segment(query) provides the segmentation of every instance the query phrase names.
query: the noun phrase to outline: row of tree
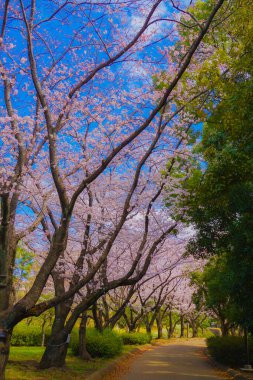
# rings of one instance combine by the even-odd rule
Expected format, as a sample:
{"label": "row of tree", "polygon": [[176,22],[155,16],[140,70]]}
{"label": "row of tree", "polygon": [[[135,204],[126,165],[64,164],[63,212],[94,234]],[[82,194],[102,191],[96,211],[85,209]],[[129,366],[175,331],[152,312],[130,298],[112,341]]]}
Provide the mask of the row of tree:
{"label": "row of tree", "polygon": [[[181,261],[184,247],[178,247],[188,216],[189,200],[195,199],[196,183],[196,156],[192,148],[198,123],[206,119],[218,103],[216,87],[220,90],[238,73],[240,58],[248,60],[247,48],[238,42],[238,20],[248,19],[250,3],[234,0],[212,0],[200,2],[195,6],[172,1],[118,1],[114,2],[72,1],[59,2],[28,0],[13,1],[7,0],[0,5],[2,17],[0,43],[2,51],[0,69],[3,86],[0,112],[1,128],[1,163],[0,288],[0,377],[3,378],[9,351],[9,344],[13,328],[23,319],[39,315],[54,307],[55,313],[51,335],[41,362],[43,368],[65,364],[68,337],[80,316],[87,317],[87,312],[91,307],[96,325],[110,323],[110,318],[99,318],[98,305],[102,304],[106,315],[108,298],[124,289],[129,312],[130,298],[137,292],[140,309],[154,296],[152,307],[158,302],[159,306],[150,318],[157,321],[159,327],[170,306],[165,294],[182,273]],[[21,297],[13,297],[13,283],[18,267],[20,250],[33,253],[33,280],[28,288],[23,284]],[[155,293],[141,294],[141,282],[153,276],[161,282]],[[49,290],[54,290],[54,296],[42,298]],[[133,322],[136,314],[132,309],[132,322],[127,315],[128,324]],[[115,312],[120,314],[124,307],[119,306]],[[151,321],[146,319],[146,324],[152,326]]]}

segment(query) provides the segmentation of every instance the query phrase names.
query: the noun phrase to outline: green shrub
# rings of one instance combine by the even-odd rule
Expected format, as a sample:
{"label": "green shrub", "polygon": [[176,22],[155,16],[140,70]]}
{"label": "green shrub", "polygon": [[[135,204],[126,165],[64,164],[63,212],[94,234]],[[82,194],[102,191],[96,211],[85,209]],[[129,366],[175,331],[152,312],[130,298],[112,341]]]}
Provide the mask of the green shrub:
{"label": "green shrub", "polygon": [[[219,362],[226,365],[234,367],[243,366],[246,362],[246,356],[245,352],[244,339],[241,337],[237,337],[229,336],[227,337],[211,337],[207,339],[207,343],[208,349],[212,357],[213,357]],[[250,360],[253,364],[253,340],[249,338],[249,342]]]}
{"label": "green shrub", "polygon": [[[24,322],[17,325],[16,325],[13,331],[12,337],[11,340],[11,345],[14,346],[41,346],[42,338],[42,330],[40,326],[37,326],[32,324],[28,325],[28,324]],[[46,343],[50,333],[50,332],[50,328],[46,329],[45,341]]]}
{"label": "green shrub", "polygon": [[129,333],[125,332],[127,333],[122,333],[121,336],[123,340],[123,343],[127,345],[141,345],[146,344],[151,342],[152,337],[150,334],[144,333],[133,332]]}
{"label": "green shrub", "polygon": [[[105,329],[102,333],[93,328],[88,328],[86,335],[86,345],[88,351],[92,357],[101,357],[110,358],[115,356],[119,354],[122,350],[123,344],[121,336],[113,331],[109,329]],[[74,355],[78,355],[79,347],[78,337],[78,333],[74,332],[71,336],[70,346]]]}

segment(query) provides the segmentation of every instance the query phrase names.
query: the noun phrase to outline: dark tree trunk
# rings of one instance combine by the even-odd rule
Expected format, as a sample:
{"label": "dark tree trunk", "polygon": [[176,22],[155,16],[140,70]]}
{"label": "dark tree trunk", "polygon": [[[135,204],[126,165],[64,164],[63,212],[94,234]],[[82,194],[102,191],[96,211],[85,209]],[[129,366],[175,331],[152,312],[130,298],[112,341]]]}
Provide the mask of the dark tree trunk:
{"label": "dark tree trunk", "polygon": [[116,324],[120,319],[123,315],[125,311],[125,306],[123,307],[118,310],[117,311],[109,320],[108,326],[112,329],[114,328]]}
{"label": "dark tree trunk", "polygon": [[229,332],[229,327],[228,323],[225,322],[227,321],[221,320],[221,329],[222,335],[223,337],[228,336]]}
{"label": "dark tree trunk", "polygon": [[58,305],[58,311],[56,308],[56,316],[52,327],[52,331],[50,336],[39,366],[44,369],[52,367],[61,367],[65,366],[65,361],[67,353],[68,343],[68,332],[65,331],[64,328],[66,317],[65,315],[60,315],[59,309],[61,305]]}
{"label": "dark tree trunk", "polygon": [[195,322],[195,321],[191,323],[192,331],[192,337],[194,338],[198,336],[198,328],[196,323]]}
{"label": "dark tree trunk", "polygon": [[184,316],[181,316],[180,319],[180,337],[184,337],[185,324],[184,323]]}
{"label": "dark tree trunk", "polygon": [[156,313],[153,313],[153,314],[149,320],[149,318],[147,315],[145,319],[146,332],[149,334],[151,334],[152,330],[152,328],[156,319]]}
{"label": "dark tree trunk", "polygon": [[168,336],[168,339],[172,338],[176,327],[178,323],[178,321],[175,321],[173,324],[173,318],[172,311],[170,311],[169,314],[169,326],[166,327]]}
{"label": "dark tree trunk", "polygon": [[248,329],[246,326],[244,329],[244,342],[245,348],[246,364],[249,365],[250,365],[250,361],[249,344],[248,333]]}
{"label": "dark tree trunk", "polygon": [[130,323],[128,327],[129,332],[135,332],[136,330],[136,324],[134,323]]}
{"label": "dark tree trunk", "polygon": [[97,304],[96,302],[92,307],[92,311],[94,322],[95,327],[98,331],[102,332],[103,330],[101,315],[102,314],[98,311]]}
{"label": "dark tree trunk", "polygon": [[[109,325],[110,321],[109,308],[106,298],[106,296],[103,296],[102,299],[104,312],[101,311],[100,314],[100,320],[102,321],[103,327]],[[104,319],[104,324],[103,322]]]}
{"label": "dark tree trunk", "polygon": [[67,352],[68,344],[67,340],[68,336],[68,334],[62,333],[58,333],[60,334],[55,334],[50,338],[45,351],[42,357],[39,367],[43,369],[54,367],[64,367],[66,363],[65,363]]}
{"label": "dark tree trunk", "polygon": [[158,334],[157,339],[162,339],[163,335],[163,331],[162,333],[163,329],[162,324],[159,322],[158,321],[157,328]]}
{"label": "dark tree trunk", "polygon": [[234,325],[232,328],[231,326],[231,330],[230,328],[231,331],[231,335],[233,336],[236,336],[236,329]]}
{"label": "dark tree trunk", "polygon": [[87,315],[87,311],[83,312],[79,329],[79,356],[84,360],[91,360],[91,356],[87,350],[86,343],[86,334],[87,322],[88,318]]}
{"label": "dark tree trunk", "polygon": [[151,334],[151,328],[150,324],[146,322],[145,327],[146,325],[146,332],[149,334]]}
{"label": "dark tree trunk", "polygon": [[0,378],[1,380],[5,379],[5,370],[9,355],[10,340],[11,338],[12,330],[8,328],[7,323],[8,314],[5,312],[13,305],[13,272],[17,242],[14,233],[13,223],[10,222],[11,217],[14,221],[14,216],[10,210],[10,203],[7,195],[0,197],[0,213],[1,217],[0,230],[0,317]]}
{"label": "dark tree trunk", "polygon": [[162,325],[162,320],[161,316],[160,311],[159,312],[156,319],[157,328],[158,334],[157,339],[162,339],[163,326]]}
{"label": "dark tree trunk", "polygon": [[[69,332],[64,328],[67,318],[69,312],[72,304],[72,299],[67,301],[59,304],[55,307],[55,316],[51,331],[51,334],[47,343],[44,353],[40,362],[40,368],[63,367],[65,366],[69,337]],[[53,272],[52,275],[54,281],[55,291],[57,296],[64,294],[65,290],[64,280],[57,272]]]}
{"label": "dark tree trunk", "polygon": [[153,319],[152,317],[150,321],[148,317],[148,315],[145,319],[146,332],[151,335],[153,323]]}
{"label": "dark tree trunk", "polygon": [[9,350],[10,346],[11,334],[6,332],[7,331],[3,328],[0,328],[0,380],[4,380],[5,378],[5,370],[9,356]]}
{"label": "dark tree trunk", "polygon": [[172,315],[172,311],[169,311],[169,325],[168,334],[168,338],[172,338],[173,334],[173,322]]}
{"label": "dark tree trunk", "polygon": [[244,330],[242,326],[239,326],[238,329],[238,335],[241,337],[245,336],[244,335]]}
{"label": "dark tree trunk", "polygon": [[66,363],[65,362],[67,353],[68,343],[68,334],[62,331],[62,332],[52,334],[48,342],[40,363],[39,367],[43,369],[54,367],[64,367]]}

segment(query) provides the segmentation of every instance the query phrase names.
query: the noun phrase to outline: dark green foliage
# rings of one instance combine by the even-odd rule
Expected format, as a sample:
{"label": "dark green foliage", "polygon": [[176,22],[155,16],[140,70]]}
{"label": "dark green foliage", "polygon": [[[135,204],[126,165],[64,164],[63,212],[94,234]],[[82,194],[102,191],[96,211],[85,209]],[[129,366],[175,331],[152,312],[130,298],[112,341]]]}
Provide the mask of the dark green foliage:
{"label": "dark green foliage", "polygon": [[[238,35],[241,44],[245,46],[245,52],[238,58],[238,65],[231,70],[231,75],[224,76],[217,87],[213,89],[213,108],[210,108],[206,122],[203,127],[202,139],[197,148],[203,163],[199,176],[192,175],[190,180],[194,182],[194,187],[189,181],[187,184],[191,192],[186,201],[188,221],[194,226],[195,234],[188,245],[187,252],[193,256],[207,259],[213,256],[217,256],[217,270],[210,268],[214,274],[207,279],[208,287],[204,287],[209,291],[206,298],[208,306],[216,307],[222,305],[225,317],[235,323],[252,329],[253,301],[252,297],[253,285],[253,174],[253,131],[252,127],[253,119],[253,64],[253,54],[252,43],[248,44],[252,37],[252,22],[245,24],[245,28],[249,28],[248,34]],[[248,13],[244,14],[246,21]]]}
{"label": "dark green foliage", "polygon": [[201,271],[192,272],[190,276],[192,285],[194,285],[195,290],[193,294],[193,301],[197,308],[204,306],[206,310],[211,311],[215,314],[221,324],[222,333],[224,334],[228,333],[228,329],[233,325],[233,322],[240,320],[240,315],[238,307],[231,295],[231,288],[233,287],[234,279],[234,272],[230,269],[228,256],[224,254],[219,256],[215,256],[210,259]]}
{"label": "dark green foliage", "polygon": [[[123,342],[121,336],[110,329],[106,329],[101,333],[97,330],[93,328],[89,328],[91,329],[87,329],[86,341],[87,349],[91,356],[95,358],[95,357],[99,357],[110,358],[115,356],[121,353],[123,345]],[[71,337],[70,347],[74,355],[78,355],[79,351],[79,345],[78,336],[77,332],[74,332]]]}
{"label": "dark green foliage", "polygon": [[[226,337],[211,337],[207,339],[208,350],[212,357],[221,363],[233,367],[238,367],[242,366],[246,363],[246,359],[244,343],[244,339],[241,337],[228,336]],[[253,340],[249,338],[250,362],[253,363]]]}
{"label": "dark green foliage", "polygon": [[144,333],[133,332],[129,333],[125,332],[126,333],[121,334],[122,340],[123,338],[123,343],[127,345],[141,345],[146,344],[151,342],[152,337],[150,334]]}

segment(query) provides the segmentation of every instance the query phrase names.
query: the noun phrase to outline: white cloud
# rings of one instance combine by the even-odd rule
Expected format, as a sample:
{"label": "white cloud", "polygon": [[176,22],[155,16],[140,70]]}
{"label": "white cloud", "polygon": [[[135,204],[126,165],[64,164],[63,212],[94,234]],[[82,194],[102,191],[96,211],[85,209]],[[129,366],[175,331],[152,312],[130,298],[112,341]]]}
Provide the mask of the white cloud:
{"label": "white cloud", "polygon": [[[147,9],[147,11],[142,14],[136,15],[131,16],[129,26],[130,31],[132,35],[134,35],[140,30],[144,23],[146,19],[147,15],[150,10],[151,9]],[[166,21],[159,21],[155,23],[154,23],[148,28],[147,32],[150,36],[152,38],[155,33],[156,37],[162,34],[164,28],[166,23]],[[152,19],[166,18],[170,12],[166,4],[162,3],[161,3],[154,14]]]}

